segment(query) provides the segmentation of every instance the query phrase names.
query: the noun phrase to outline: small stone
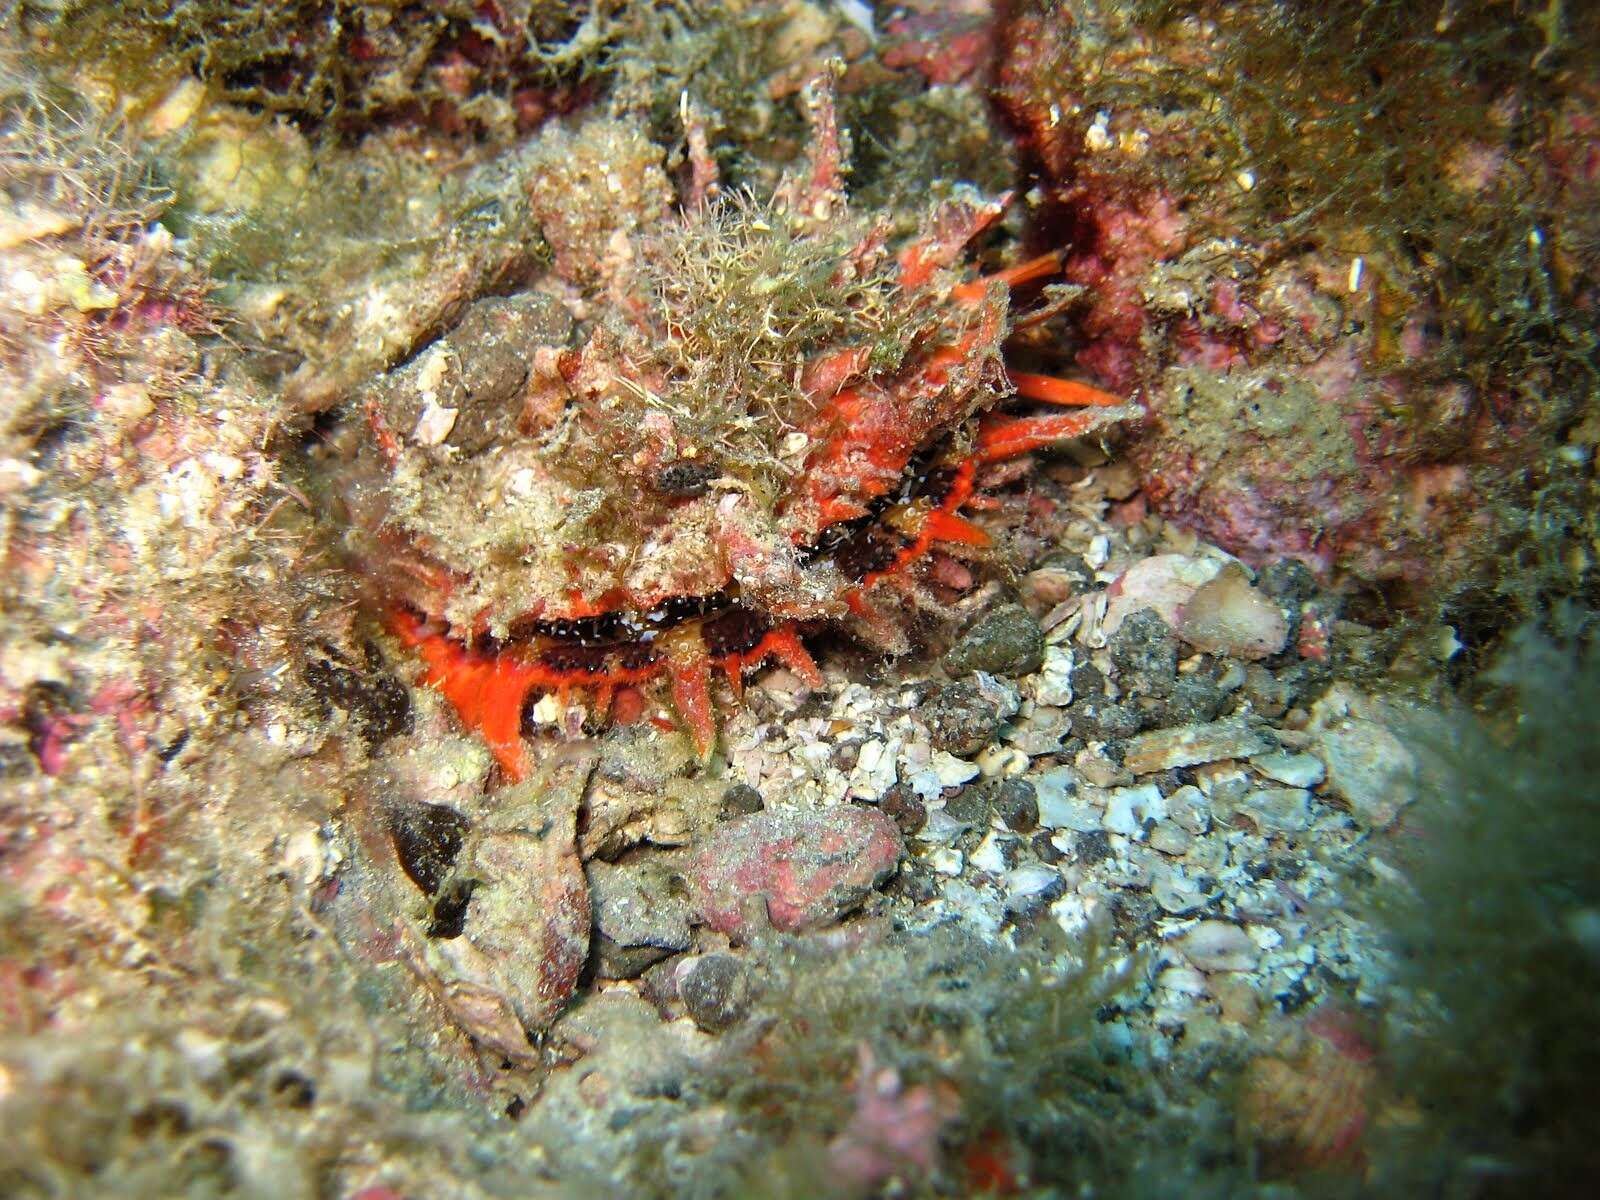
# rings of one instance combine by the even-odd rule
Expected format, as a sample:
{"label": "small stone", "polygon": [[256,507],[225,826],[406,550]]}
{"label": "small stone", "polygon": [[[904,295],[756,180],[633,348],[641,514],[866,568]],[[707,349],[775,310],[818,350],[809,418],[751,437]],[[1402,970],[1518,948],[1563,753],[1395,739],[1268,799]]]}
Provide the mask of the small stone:
{"label": "small stone", "polygon": [[964,788],[945,802],[944,813],[949,817],[970,826],[987,827],[993,801],[992,796],[996,781],[985,780],[977,784]]}
{"label": "small stone", "polygon": [[[1076,828],[1075,821],[1081,820],[1089,806],[1077,798],[1078,775],[1071,767],[1057,767],[1036,777],[1033,782],[1040,823],[1055,828]],[[1097,827],[1097,823],[1084,828]]]}
{"label": "small stone", "polygon": [[913,789],[903,784],[896,784],[884,793],[878,804],[879,809],[893,820],[902,833],[909,836],[921,830],[927,822],[927,808]]}
{"label": "small stone", "polygon": [[1293,788],[1314,788],[1326,778],[1326,768],[1319,758],[1310,754],[1279,753],[1256,756],[1250,760],[1251,766],[1268,778]]}
{"label": "small stone", "polygon": [[1088,740],[1105,742],[1129,737],[1138,732],[1143,723],[1139,714],[1131,707],[1101,698],[1082,700],[1072,707],[1071,713],[1074,732]]}
{"label": "small stone", "polygon": [[[1319,731],[1315,747],[1326,765],[1329,787],[1346,801],[1356,818],[1371,827],[1384,828],[1393,822],[1402,808],[1414,798],[1417,772],[1417,759],[1384,723],[1358,716],[1349,716]],[[1326,723],[1327,719],[1320,711],[1313,719]]]}
{"label": "small stone", "polygon": [[1191,877],[1176,866],[1166,866],[1152,872],[1151,894],[1162,910],[1171,915],[1182,915],[1192,912],[1210,902],[1212,898],[1202,886],[1200,881]]}
{"label": "small stone", "polygon": [[1070,705],[1073,699],[1071,680],[1074,669],[1074,655],[1070,648],[1062,646],[1049,646],[1046,651],[1043,666],[1032,681],[1032,694],[1036,703],[1043,706],[1064,707]]}
{"label": "small stone", "polygon": [[939,885],[932,868],[925,862],[914,857],[908,859],[888,886],[890,892],[915,904],[928,903],[938,895]]}
{"label": "small stone", "polygon": [[1101,671],[1090,663],[1074,667],[1070,679],[1071,687],[1075,695],[1086,699],[1103,696],[1105,692],[1106,681]]}
{"label": "small stone", "polygon": [[1162,820],[1167,814],[1164,800],[1156,785],[1148,784],[1143,786],[1117,789],[1108,794],[1102,825],[1107,831],[1137,840],[1143,838],[1145,822]]}
{"label": "small stone", "polygon": [[1106,747],[1086,747],[1075,756],[1073,766],[1085,782],[1094,787],[1106,788],[1128,784],[1133,781],[1133,776],[1124,766],[1118,757],[1114,757]]}
{"label": "small stone", "polygon": [[1259,960],[1260,950],[1245,930],[1228,922],[1216,920],[1206,920],[1199,923],[1177,940],[1179,947],[1194,966],[1203,971],[1248,971],[1253,969]]}
{"label": "small stone", "polygon": [[1242,694],[1256,712],[1270,719],[1281,717],[1287,710],[1294,697],[1294,688],[1289,684],[1282,681],[1265,667],[1258,663],[1253,663],[1245,668],[1245,680]]}
{"label": "small stone", "polygon": [[1026,864],[1007,873],[1002,882],[1006,910],[1015,915],[1028,915],[1061,897],[1066,892],[1066,885],[1059,872],[1050,867],[1039,864]]}
{"label": "small stone", "polygon": [[936,807],[928,806],[926,823],[917,835],[919,841],[935,844],[950,845],[971,829],[970,824],[951,816],[943,805]]}
{"label": "small stone", "polygon": [[1069,586],[1068,593],[1050,602],[1055,603],[1072,595],[1094,589],[1097,581],[1095,572],[1080,554],[1058,548],[1040,557],[1035,569],[1037,573],[1052,572]]}
{"label": "small stone", "polygon": [[991,830],[968,859],[974,868],[992,875],[999,875],[1008,871],[1016,865],[1019,851],[1018,839]]}
{"label": "small stone", "polygon": [[1244,569],[1236,564],[1229,564],[1213,579],[1196,590],[1182,607],[1177,627],[1179,635],[1192,646],[1203,651],[1254,660],[1268,657],[1282,650],[1288,639],[1288,622],[1279,604],[1252,586]]}
{"label": "small stone", "polygon": [[700,1029],[712,1033],[722,1032],[739,1023],[749,1011],[753,991],[749,970],[739,958],[726,954],[709,954],[685,962],[678,970],[678,992],[690,1017]]}
{"label": "small stone", "polygon": [[997,709],[972,683],[963,680],[943,685],[916,713],[928,727],[930,742],[935,748],[957,756],[973,755],[983,749],[994,739],[1000,724]]}
{"label": "small stone", "polygon": [[1223,760],[1218,762],[1203,764],[1194,768],[1193,775],[1200,791],[1213,804],[1224,802],[1234,803],[1253,787],[1252,778],[1243,765],[1231,760]]}
{"label": "small stone", "polygon": [[[944,751],[935,750],[931,756],[930,767],[941,788],[955,787],[971,781],[981,775],[981,768],[974,763],[958,758]],[[893,765],[892,758],[887,765],[892,769]]]}
{"label": "small stone", "polygon": [[1109,639],[1108,649],[1124,694],[1139,694],[1165,696],[1171,691],[1176,673],[1178,641],[1171,628],[1158,612],[1148,608],[1132,613]]}
{"label": "small stone", "polygon": [[603,979],[632,979],[660,960],[690,947],[688,904],[672,893],[668,872],[661,866],[647,861],[618,866],[593,859],[586,867],[594,916],[596,972]]}
{"label": "small stone", "polygon": [[936,873],[950,877],[959,876],[962,872],[965,860],[960,851],[950,847],[940,847],[926,856],[927,865]]}
{"label": "small stone", "polygon": [[1150,847],[1166,855],[1180,856],[1186,853],[1192,843],[1192,837],[1182,826],[1172,821],[1161,821],[1150,831],[1149,840]]}
{"label": "small stone", "polygon": [[1261,571],[1258,581],[1259,588],[1268,595],[1295,607],[1317,594],[1318,584],[1315,575],[1301,560],[1293,558],[1283,558],[1270,563]]}
{"label": "small stone", "polygon": [[412,437],[418,444],[426,446],[436,446],[441,444],[447,439],[455,424],[459,413],[458,409],[439,406],[430,398],[425,404],[420,414]]}
{"label": "small stone", "polygon": [[1238,805],[1238,811],[1249,817],[1264,832],[1301,833],[1311,825],[1310,794],[1305,789],[1277,787],[1256,789],[1246,794]]}
{"label": "small stone", "polygon": [[1199,836],[1207,832],[1210,827],[1209,805],[1205,796],[1199,788],[1192,785],[1185,785],[1172,792],[1167,798],[1168,809],[1173,820],[1190,835]]}
{"label": "small stone", "polygon": [[993,811],[1010,830],[1021,833],[1030,832],[1039,825],[1039,810],[1036,790],[1033,784],[1021,779],[1012,778],[1001,781],[994,795]]}
{"label": "small stone", "polygon": [[1212,991],[1220,1006],[1220,1017],[1227,1022],[1243,1026],[1253,1025],[1259,1015],[1260,1007],[1259,998],[1255,988],[1248,979],[1237,975],[1222,975],[1212,983]]}
{"label": "small stone", "polygon": [[754,896],[764,900],[771,926],[786,933],[831,924],[856,907],[893,872],[903,851],[899,832],[888,816],[874,809],[851,806],[816,812],[770,810],[724,822],[694,855],[686,871],[691,901],[705,923],[715,930],[742,938],[754,933],[747,920],[747,901]]}
{"label": "small stone", "polygon": [[1143,733],[1130,738],[1123,763],[1127,769],[1137,775],[1179,767],[1247,757],[1268,752],[1275,748],[1267,736],[1243,720],[1229,719],[1210,723],[1180,726]]}
{"label": "small stone", "polygon": [[977,621],[944,656],[943,665],[952,675],[962,675],[975,671],[985,671],[995,675],[1014,677],[1030,674],[1038,670],[1044,661],[1045,647],[1044,633],[1037,620],[1021,604],[1004,604],[994,609]]}
{"label": "small stone", "polygon": [[1218,682],[1202,674],[1179,675],[1174,684],[1166,705],[1165,724],[1188,724],[1209,722],[1217,716],[1227,695]]}
{"label": "small stone", "polygon": [[[1029,763],[1028,753],[1019,747],[995,744],[987,747],[976,756],[975,763],[982,775],[989,778],[1007,778],[1022,774],[1028,769]],[[1058,738],[1051,738],[1038,753],[1048,753],[1057,748]]]}
{"label": "small stone", "polygon": [[1054,864],[1063,860],[1066,854],[1056,845],[1052,831],[1045,829],[1034,834],[1029,844],[1031,851],[1042,862],[1048,864]]}
{"label": "small stone", "polygon": [[1210,994],[1210,988],[1206,976],[1194,967],[1185,965],[1174,965],[1161,971],[1156,978],[1156,986],[1188,996],[1203,997]]}
{"label": "small stone", "polygon": [[760,812],[764,806],[763,798],[757,789],[747,784],[733,784],[723,793],[720,803],[720,815],[724,820]]}
{"label": "small stone", "polygon": [[1103,830],[1077,834],[1074,843],[1074,849],[1077,860],[1085,865],[1094,865],[1110,857],[1111,851],[1108,835]]}

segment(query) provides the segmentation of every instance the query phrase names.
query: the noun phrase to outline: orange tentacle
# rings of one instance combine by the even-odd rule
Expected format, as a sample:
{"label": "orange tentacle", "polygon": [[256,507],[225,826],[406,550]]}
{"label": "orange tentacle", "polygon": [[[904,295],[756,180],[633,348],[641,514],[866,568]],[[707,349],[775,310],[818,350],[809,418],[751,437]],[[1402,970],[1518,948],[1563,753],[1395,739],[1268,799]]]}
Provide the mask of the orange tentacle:
{"label": "orange tentacle", "polygon": [[857,588],[846,598],[853,610],[859,612],[854,597],[868,590],[880,580],[898,574],[925,555],[936,540],[954,541],[972,545],[987,545],[989,536],[957,515],[958,511],[972,496],[977,461],[969,458],[960,465],[948,490],[937,508],[924,517],[913,540],[898,551],[893,562],[882,570],[868,573]]}
{"label": "orange tentacle", "polygon": [[1017,457],[1036,449],[1057,444],[1088,433],[1116,419],[1104,409],[1081,412],[1017,418],[987,416],[981,421],[977,442],[977,459],[985,464]]}
{"label": "orange tentacle", "polygon": [[668,670],[675,708],[694,741],[701,758],[709,757],[715,745],[717,728],[710,692],[710,661],[698,629],[691,626],[672,630],[664,639],[670,663]]}
{"label": "orange tentacle", "polygon": [[815,662],[792,627],[786,626],[769,632],[755,650],[765,657],[769,655],[776,658],[797,675],[809,688],[818,689],[823,686],[823,678]]}
{"label": "orange tentacle", "polygon": [[1123,403],[1122,399],[1112,394],[1085,384],[1049,376],[1009,370],[1008,377],[1018,394],[1028,399],[1068,407],[1113,407]]}
{"label": "orange tentacle", "polygon": [[971,280],[952,289],[950,296],[959,303],[970,304],[982,300],[991,282],[998,282],[1010,287],[1017,287],[1056,274],[1061,267],[1062,255],[1060,251],[1052,251],[1000,271]]}

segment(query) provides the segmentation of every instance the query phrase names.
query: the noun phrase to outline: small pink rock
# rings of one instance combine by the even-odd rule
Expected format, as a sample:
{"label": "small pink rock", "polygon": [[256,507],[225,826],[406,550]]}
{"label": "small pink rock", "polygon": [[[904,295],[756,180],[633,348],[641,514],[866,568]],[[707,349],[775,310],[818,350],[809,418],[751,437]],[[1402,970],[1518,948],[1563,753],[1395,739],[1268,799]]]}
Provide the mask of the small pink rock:
{"label": "small pink rock", "polygon": [[796,931],[830,924],[858,905],[893,872],[904,849],[893,822],[876,810],[852,806],[817,812],[761,812],[726,821],[692,858],[687,874],[692,902],[708,927],[740,938],[756,932],[747,903],[753,897],[763,897],[772,926],[783,931]]}
{"label": "small pink rock", "polygon": [[1177,554],[1162,554],[1143,559],[1130,566],[1107,588],[1108,602],[1103,625],[1104,632],[1109,636],[1117,631],[1126,618],[1145,609],[1155,610],[1170,626],[1178,625],[1181,608],[1197,590],[1217,575],[1218,564],[1213,561]]}
{"label": "small pink rock", "polygon": [[1242,568],[1231,563],[1213,579],[1196,590],[1181,608],[1176,630],[1181,638],[1195,648],[1210,653],[1231,655],[1248,660],[1265,658],[1282,650],[1288,638],[1288,624],[1280,607],[1252,586]]}

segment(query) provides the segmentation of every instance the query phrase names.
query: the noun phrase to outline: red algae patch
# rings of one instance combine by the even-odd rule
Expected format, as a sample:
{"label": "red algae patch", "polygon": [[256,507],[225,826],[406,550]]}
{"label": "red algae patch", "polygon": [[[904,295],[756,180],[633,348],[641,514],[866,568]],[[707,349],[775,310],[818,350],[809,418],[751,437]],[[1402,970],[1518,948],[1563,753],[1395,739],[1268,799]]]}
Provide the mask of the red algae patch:
{"label": "red algae patch", "polygon": [[771,926],[787,933],[830,924],[862,903],[868,895],[894,872],[904,849],[892,821],[875,810],[847,807],[821,812],[762,812],[725,822],[695,856],[687,874],[692,903],[708,927],[743,939],[759,931],[759,912],[752,914],[747,902],[756,897],[763,899]]}

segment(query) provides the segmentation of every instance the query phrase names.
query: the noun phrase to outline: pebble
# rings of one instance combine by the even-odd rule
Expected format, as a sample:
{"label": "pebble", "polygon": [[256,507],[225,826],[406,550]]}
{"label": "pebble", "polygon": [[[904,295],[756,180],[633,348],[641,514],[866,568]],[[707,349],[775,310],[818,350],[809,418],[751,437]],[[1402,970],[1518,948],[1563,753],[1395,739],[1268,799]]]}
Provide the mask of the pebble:
{"label": "pebble", "polygon": [[1173,685],[1165,707],[1165,718],[1169,723],[1181,724],[1209,722],[1216,717],[1226,699],[1226,692],[1217,681],[1200,674],[1179,676]]}
{"label": "pebble", "polygon": [[1102,697],[1080,701],[1071,710],[1073,732],[1086,739],[1103,742],[1126,738],[1136,733],[1143,724],[1138,713],[1130,707]]}
{"label": "pebble", "polygon": [[994,875],[1002,875],[1016,865],[1018,850],[1017,838],[990,831],[971,855],[969,861],[975,869]]}
{"label": "pebble", "polygon": [[1277,787],[1256,789],[1245,795],[1238,805],[1238,810],[1252,819],[1256,825],[1264,831],[1291,833],[1304,831],[1311,826],[1310,793],[1302,788]]}
{"label": "pebble", "polygon": [[960,757],[976,754],[992,741],[999,727],[999,716],[995,704],[983,695],[973,683],[962,680],[944,685],[917,710],[917,714],[927,727],[930,741],[934,748]]}
{"label": "pebble", "polygon": [[1228,760],[1199,766],[1193,772],[1198,787],[1205,797],[1214,803],[1224,800],[1235,801],[1244,795],[1254,783],[1250,775],[1241,764]]}
{"label": "pebble", "polygon": [[1090,663],[1086,663],[1073,669],[1071,677],[1071,686],[1075,694],[1086,698],[1103,696],[1105,692],[1105,678],[1101,671]]}
{"label": "pebble", "polygon": [[1032,695],[1037,704],[1049,706],[1065,707],[1071,704],[1074,696],[1072,679],[1075,673],[1074,656],[1071,649],[1063,646],[1049,646],[1046,651],[1042,667],[1032,680]]}
{"label": "pebble", "polygon": [[1166,865],[1152,872],[1151,893],[1157,904],[1167,913],[1176,916],[1192,912],[1209,902],[1212,897],[1199,883],[1180,868],[1170,865]]}
{"label": "pebble", "polygon": [[1034,778],[1033,782],[1040,823],[1053,828],[1079,828],[1078,822],[1093,812],[1091,807],[1077,798],[1078,775],[1071,767],[1056,767]]}
{"label": "pebble", "polygon": [[1253,757],[1250,761],[1251,766],[1269,779],[1296,788],[1314,788],[1326,778],[1326,768],[1320,759],[1310,754],[1293,754],[1280,752]]}
{"label": "pebble", "polygon": [[904,784],[896,784],[882,795],[878,807],[892,819],[903,834],[910,835],[916,833],[924,827],[927,821],[927,808],[914,790]]}
{"label": "pebble", "polygon": [[1124,693],[1166,696],[1171,692],[1176,678],[1178,641],[1167,621],[1155,610],[1146,608],[1130,615],[1109,639],[1107,648]]}
{"label": "pebble", "polygon": [[1033,835],[1029,843],[1031,851],[1045,864],[1054,864],[1061,861],[1066,856],[1064,852],[1057,844],[1055,835],[1048,830],[1041,830]]}
{"label": "pebble", "polygon": [[690,1017],[701,1030],[713,1033],[723,1032],[737,1024],[749,1011],[752,989],[749,970],[739,958],[726,954],[709,954],[688,960],[679,968],[677,978],[678,993]]}
{"label": "pebble", "polygon": [[1383,724],[1362,718],[1350,718],[1318,732],[1316,748],[1327,768],[1327,780],[1333,791],[1343,798],[1359,821],[1378,829],[1390,825],[1414,793],[1417,764],[1412,752]]}
{"label": "pebble", "polygon": [[1045,647],[1044,633],[1037,619],[1022,606],[1014,603],[998,606],[976,622],[943,657],[943,667],[954,676],[976,671],[984,671],[994,675],[1012,677],[1027,675],[1039,670],[1044,661]]}
{"label": "pebble", "polygon": [[1162,853],[1174,856],[1180,856],[1187,852],[1192,843],[1192,837],[1184,828],[1172,821],[1159,821],[1149,833],[1149,846]]}
{"label": "pebble", "polygon": [[1143,733],[1131,738],[1127,745],[1124,766],[1136,775],[1180,767],[1264,754],[1275,747],[1266,735],[1244,720],[1228,719],[1211,723],[1187,725]]}
{"label": "pebble", "polygon": [[1108,835],[1103,831],[1082,832],[1074,839],[1074,849],[1077,860],[1085,865],[1092,865],[1105,861],[1112,853]]}
{"label": "pebble", "polygon": [[1210,994],[1210,986],[1205,975],[1193,966],[1183,965],[1174,965],[1161,971],[1156,978],[1156,986],[1191,996],[1202,997]]}
{"label": "pebble", "polygon": [[1253,663],[1246,667],[1243,694],[1257,712],[1270,719],[1282,717],[1294,699],[1294,689],[1289,683],[1282,681],[1266,668],[1258,663]]}
{"label": "pebble", "polygon": [[949,844],[971,827],[970,823],[964,822],[950,815],[945,808],[927,808],[927,817],[924,826],[917,834],[918,840],[932,843]]}
{"label": "pebble", "polygon": [[1050,915],[1070,938],[1078,942],[1103,941],[1110,936],[1114,923],[1113,915],[1108,904],[1100,898],[1067,893],[1050,905]]}
{"label": "pebble", "polygon": [[724,792],[720,802],[720,815],[725,819],[760,812],[763,807],[763,800],[759,790],[747,784],[733,784]]}
{"label": "pebble", "polygon": [[1217,920],[1206,920],[1198,923],[1178,940],[1178,945],[1190,962],[1201,971],[1248,971],[1253,969],[1259,960],[1261,951],[1249,934],[1237,925]]}
{"label": "pebble", "polygon": [[1035,785],[1021,779],[1006,779],[1000,783],[994,794],[993,810],[1009,830],[1026,834],[1038,827],[1040,817]]}
{"label": "pebble", "polygon": [[1315,575],[1301,560],[1294,558],[1281,558],[1267,565],[1260,574],[1258,585],[1264,593],[1296,607],[1317,593],[1318,587]]}
{"label": "pebble", "polygon": [[1252,586],[1243,568],[1230,563],[1212,579],[1194,592],[1183,605],[1177,627],[1180,635],[1192,646],[1203,651],[1254,660],[1268,657],[1282,650],[1287,641],[1289,630],[1288,622],[1280,605]]}
{"label": "pebble", "polygon": [[985,781],[975,786],[964,788],[945,802],[944,813],[949,817],[969,827],[987,827],[992,806],[992,796],[995,785],[993,781]]}
{"label": "pebble", "polygon": [[1138,787],[1115,789],[1108,794],[1102,824],[1106,831],[1137,840],[1144,837],[1144,823],[1151,820],[1159,821],[1167,815],[1165,803],[1158,787],[1152,783]]}
{"label": "pebble", "polygon": [[1173,820],[1191,835],[1199,836],[1207,832],[1211,824],[1208,802],[1201,790],[1193,785],[1184,785],[1171,793],[1167,798],[1167,806]]}
{"label": "pebble", "polygon": [[1007,911],[1017,915],[1027,915],[1065,895],[1066,885],[1058,871],[1041,864],[1026,864],[1008,872],[1003,879],[1004,903]]}
{"label": "pebble", "polygon": [[1246,977],[1225,974],[1212,982],[1212,991],[1220,1006],[1220,1015],[1223,1020],[1236,1025],[1252,1025],[1259,1014],[1260,1006],[1256,990]]}
{"label": "pebble", "polygon": [[1107,788],[1131,783],[1133,779],[1131,772],[1120,762],[1109,756],[1103,747],[1087,747],[1075,757],[1073,765],[1086,783],[1099,788]]}
{"label": "pebble", "polygon": [[596,971],[602,978],[619,979],[634,978],[656,962],[690,946],[689,907],[683,900],[672,894],[665,869],[647,861],[620,866],[592,859],[586,866],[595,926]]}
{"label": "pebble", "polygon": [[[1007,778],[1022,774],[1029,768],[1029,756],[1021,747],[994,744],[986,748],[976,756],[975,762],[981,774],[989,778]],[[1039,753],[1047,752],[1055,746],[1047,744]]]}
{"label": "pebble", "polygon": [[944,751],[935,750],[932,756],[930,767],[942,788],[955,787],[973,780],[981,774],[981,770],[976,764],[956,757]]}

